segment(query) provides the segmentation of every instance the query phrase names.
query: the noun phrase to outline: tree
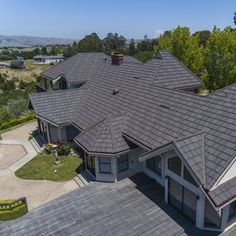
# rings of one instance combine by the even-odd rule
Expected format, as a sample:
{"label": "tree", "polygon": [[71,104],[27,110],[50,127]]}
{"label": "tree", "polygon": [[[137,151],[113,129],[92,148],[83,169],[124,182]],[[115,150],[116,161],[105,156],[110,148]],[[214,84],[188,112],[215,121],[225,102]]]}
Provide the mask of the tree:
{"label": "tree", "polygon": [[35,48],[33,51],[34,56],[39,55],[40,55],[40,49],[39,48]]}
{"label": "tree", "polygon": [[148,37],[146,34],[144,37],[144,40],[140,41],[142,42],[139,42],[137,46],[139,52],[140,51],[152,51],[153,49],[152,41],[148,39]]}
{"label": "tree", "polygon": [[236,11],[234,14],[234,23],[236,26]]}
{"label": "tree", "polygon": [[232,83],[236,82],[236,32],[229,27],[228,27],[223,30],[217,29],[213,30],[213,31],[206,44],[206,48],[204,56],[205,66],[208,74],[208,78],[205,82],[210,91],[221,88]]}
{"label": "tree", "polygon": [[10,64],[10,67],[13,69],[20,69],[24,67],[24,62],[25,61],[21,60],[15,59],[17,60],[12,60]]}
{"label": "tree", "polygon": [[22,112],[23,114],[25,110],[26,112],[26,106],[27,100],[25,99],[21,98],[16,100],[12,99],[9,99],[8,103],[7,104],[7,110],[10,115],[10,116],[18,118],[22,115]]}
{"label": "tree", "polygon": [[21,89],[25,89],[27,84],[25,83],[27,82],[25,82],[21,79],[19,83],[19,88]]}
{"label": "tree", "polygon": [[141,51],[137,52],[134,56],[134,57],[143,62],[146,62],[153,58],[153,51]]}
{"label": "tree", "polygon": [[51,49],[50,54],[53,55],[57,55],[57,54],[55,46],[52,46]]}
{"label": "tree", "polygon": [[47,55],[48,53],[47,52],[47,48],[46,47],[42,47],[41,51],[42,53],[42,55]]}
{"label": "tree", "polygon": [[208,30],[204,30],[202,31],[198,31],[193,34],[193,36],[199,35],[197,36],[199,36],[199,40],[200,44],[201,45],[205,46],[207,41],[210,36],[211,32]]}
{"label": "tree", "polygon": [[135,44],[134,39],[131,39],[129,46],[129,55],[133,56],[135,53]]}
{"label": "tree", "polygon": [[101,40],[96,33],[91,33],[93,34],[87,35],[82,39],[78,42],[78,47],[77,45],[78,51],[79,52],[97,52],[101,51],[101,45],[102,47]]}
{"label": "tree", "polygon": [[5,80],[4,82],[0,84],[0,89],[1,89],[6,93],[13,93],[11,92],[15,91],[16,87],[14,81],[10,80]]}
{"label": "tree", "polygon": [[192,36],[188,27],[177,27],[177,28],[164,35],[161,35],[156,46],[155,47],[155,53],[162,49],[165,49],[169,51],[188,67],[192,72],[199,76],[203,76],[204,67],[203,52],[203,47],[199,45],[199,37],[198,35]]}
{"label": "tree", "polygon": [[125,47],[126,40],[124,36],[120,35],[117,33],[108,33],[106,37],[102,40],[103,46],[103,50],[107,53],[109,54],[114,51],[122,51]]}
{"label": "tree", "polygon": [[67,58],[72,56],[76,54],[76,52],[71,46],[70,44],[68,47],[64,48],[63,53],[64,57],[66,57]]}

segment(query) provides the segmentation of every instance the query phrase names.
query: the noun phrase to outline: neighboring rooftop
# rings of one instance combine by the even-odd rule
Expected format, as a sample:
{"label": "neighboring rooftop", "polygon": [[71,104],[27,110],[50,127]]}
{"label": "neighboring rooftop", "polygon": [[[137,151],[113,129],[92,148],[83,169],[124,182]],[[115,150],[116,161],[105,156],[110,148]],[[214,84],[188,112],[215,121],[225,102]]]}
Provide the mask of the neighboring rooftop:
{"label": "neighboring rooftop", "polygon": [[39,60],[54,59],[64,59],[64,56],[60,55],[55,56],[45,55],[36,55],[38,56],[34,56],[33,59],[35,60]]}

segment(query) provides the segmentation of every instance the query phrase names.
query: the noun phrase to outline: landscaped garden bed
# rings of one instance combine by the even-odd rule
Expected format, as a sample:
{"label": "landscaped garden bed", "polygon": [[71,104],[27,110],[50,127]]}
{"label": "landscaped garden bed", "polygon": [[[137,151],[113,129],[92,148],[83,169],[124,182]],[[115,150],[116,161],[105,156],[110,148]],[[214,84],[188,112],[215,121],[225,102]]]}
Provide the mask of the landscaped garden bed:
{"label": "landscaped garden bed", "polygon": [[83,167],[83,163],[82,159],[78,156],[70,154],[66,156],[59,156],[55,158],[55,154],[48,154],[44,152],[44,153],[39,154],[26,164],[15,172],[15,175],[20,178],[27,179],[40,180],[63,181],[67,181],[73,179]]}
{"label": "landscaped garden bed", "polygon": [[6,221],[15,219],[20,217],[24,215],[28,212],[28,208],[26,203],[26,199],[24,198],[14,201],[12,200],[8,200],[0,201],[0,221]]}

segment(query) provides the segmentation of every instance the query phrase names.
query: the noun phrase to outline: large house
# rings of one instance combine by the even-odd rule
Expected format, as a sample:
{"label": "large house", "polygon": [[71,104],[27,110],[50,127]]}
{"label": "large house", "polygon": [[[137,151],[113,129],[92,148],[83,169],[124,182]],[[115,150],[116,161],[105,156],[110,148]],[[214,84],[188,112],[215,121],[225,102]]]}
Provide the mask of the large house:
{"label": "large house", "polygon": [[57,63],[64,61],[64,57],[59,55],[57,56],[40,55],[39,55],[35,56],[32,58],[37,62],[41,64],[47,64],[54,63],[52,64]]}
{"label": "large house", "polygon": [[134,58],[120,54],[114,54],[110,57],[102,53],[81,53],[43,72],[44,82],[44,89],[49,91],[30,95],[30,103],[37,115],[39,131],[47,142],[74,142],[84,150],[85,156],[86,169],[98,181],[116,182],[139,172],[143,172],[158,182],[165,190],[165,201],[193,221],[198,228],[210,230],[225,231],[236,223],[236,101],[236,85],[232,85],[206,96],[200,96],[193,92],[202,86],[202,82],[171,54],[166,51],[160,51],[155,58],[146,63],[142,63]]}

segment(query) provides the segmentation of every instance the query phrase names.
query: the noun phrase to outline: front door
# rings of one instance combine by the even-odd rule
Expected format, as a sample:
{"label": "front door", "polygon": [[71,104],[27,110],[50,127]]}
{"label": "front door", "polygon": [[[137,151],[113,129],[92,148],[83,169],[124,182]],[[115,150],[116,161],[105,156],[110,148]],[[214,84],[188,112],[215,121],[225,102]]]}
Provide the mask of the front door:
{"label": "front door", "polygon": [[192,221],[195,223],[196,221],[196,211],[197,199],[197,195],[188,189],[171,178],[169,178],[168,195],[168,203],[174,207],[176,209],[186,216]]}

